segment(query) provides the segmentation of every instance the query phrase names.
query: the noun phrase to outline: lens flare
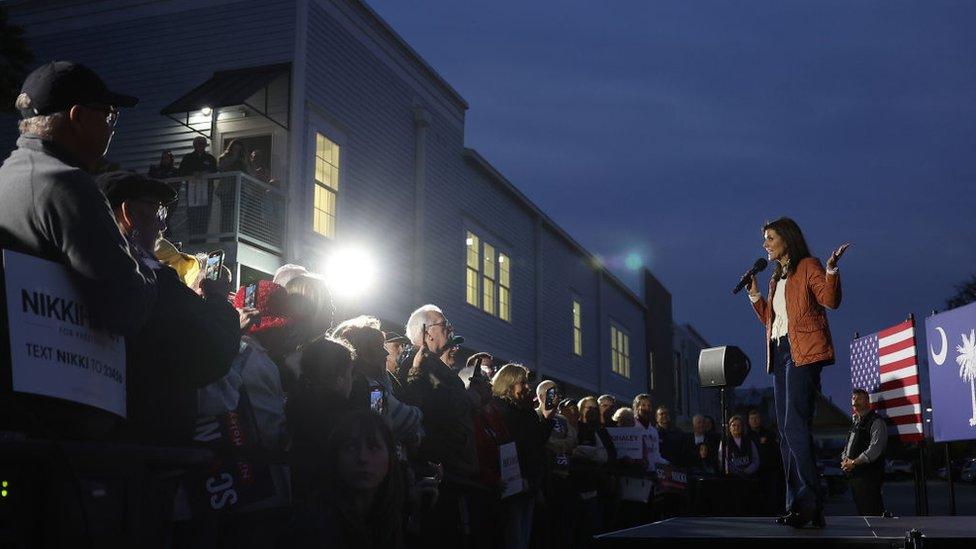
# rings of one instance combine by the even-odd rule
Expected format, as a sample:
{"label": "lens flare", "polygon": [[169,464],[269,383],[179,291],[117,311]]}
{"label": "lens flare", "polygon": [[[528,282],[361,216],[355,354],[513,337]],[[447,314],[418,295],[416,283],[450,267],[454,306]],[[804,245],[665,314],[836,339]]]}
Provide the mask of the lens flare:
{"label": "lens flare", "polygon": [[626,256],[624,263],[627,269],[632,271],[636,271],[642,268],[644,264],[642,257],[637,253],[631,253]]}

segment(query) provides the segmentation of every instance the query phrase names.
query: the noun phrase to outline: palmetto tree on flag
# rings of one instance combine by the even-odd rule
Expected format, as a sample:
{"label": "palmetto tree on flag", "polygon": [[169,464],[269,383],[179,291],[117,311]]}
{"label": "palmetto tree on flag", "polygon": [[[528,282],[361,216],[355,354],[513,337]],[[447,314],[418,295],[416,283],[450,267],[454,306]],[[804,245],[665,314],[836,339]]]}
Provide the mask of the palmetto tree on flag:
{"label": "palmetto tree on flag", "polygon": [[976,426],[976,329],[972,330],[968,338],[965,334],[961,334],[963,343],[955,347],[959,354],[956,358],[956,362],[960,365],[959,375],[964,381],[968,381],[971,386],[971,390],[973,417],[969,420],[970,426]]}

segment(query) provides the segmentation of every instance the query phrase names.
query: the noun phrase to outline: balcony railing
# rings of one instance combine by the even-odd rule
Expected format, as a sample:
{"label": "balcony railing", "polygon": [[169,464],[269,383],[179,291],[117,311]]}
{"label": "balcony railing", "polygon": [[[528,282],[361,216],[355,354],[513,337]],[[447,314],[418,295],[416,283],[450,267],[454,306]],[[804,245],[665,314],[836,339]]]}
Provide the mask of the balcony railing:
{"label": "balcony railing", "polygon": [[285,217],[285,196],[284,191],[241,172],[220,172],[164,180],[178,189],[178,201],[169,208],[168,235],[171,240],[191,244],[210,242],[243,241],[280,255],[284,247]]}

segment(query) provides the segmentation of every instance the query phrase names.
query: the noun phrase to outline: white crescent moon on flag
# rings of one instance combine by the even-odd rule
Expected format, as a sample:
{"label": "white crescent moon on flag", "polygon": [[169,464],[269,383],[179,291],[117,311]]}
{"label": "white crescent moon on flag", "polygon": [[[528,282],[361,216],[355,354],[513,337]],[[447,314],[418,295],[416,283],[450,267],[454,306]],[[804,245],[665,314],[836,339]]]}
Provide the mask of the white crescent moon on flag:
{"label": "white crescent moon on flag", "polygon": [[945,331],[940,327],[936,327],[936,329],[939,333],[941,337],[941,352],[936,353],[930,344],[930,352],[935,363],[940,366],[945,362],[948,350],[947,337]]}

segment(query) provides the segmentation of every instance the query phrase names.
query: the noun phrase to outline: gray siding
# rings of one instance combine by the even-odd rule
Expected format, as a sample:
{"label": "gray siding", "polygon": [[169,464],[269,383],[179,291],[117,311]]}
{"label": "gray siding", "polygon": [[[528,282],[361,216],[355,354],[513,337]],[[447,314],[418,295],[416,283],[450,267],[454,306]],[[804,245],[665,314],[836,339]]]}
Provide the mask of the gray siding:
{"label": "gray siding", "polygon": [[[123,112],[107,157],[126,168],[144,172],[150,164],[157,163],[161,150],[172,149],[177,158],[190,151],[192,136],[186,128],[159,114],[163,107],[209,78],[213,71],[291,61],[294,40],[294,2],[278,0],[262,2],[241,2],[187,10],[176,13],[161,13],[167,6],[140,6],[108,11],[84,4],[71,6],[70,17],[61,11],[37,9],[29,4],[12,11],[13,21],[26,23],[27,37],[38,61],[68,59],[84,63],[99,73],[111,88],[141,98],[138,106]],[[14,133],[3,134],[0,149],[12,149]],[[61,13],[64,18],[44,19]],[[77,15],[90,12],[87,18]],[[10,127],[5,119],[2,125]]]}
{"label": "gray siding", "polygon": [[[624,397],[629,400],[638,392],[645,392],[647,384],[647,356],[644,335],[644,310],[634,304],[630,295],[605,279],[603,289],[605,314],[602,342],[603,349],[602,354],[605,367],[600,370],[604,381],[602,391]],[[630,365],[630,377],[626,378],[611,371],[611,356],[610,325],[611,321],[625,330],[629,337]]]}
{"label": "gray siding", "polygon": [[[311,232],[311,218],[301,219],[306,227],[305,245],[299,261],[322,256],[337,243],[356,241],[381,259],[382,283],[355,312],[371,310],[390,320],[405,322],[410,311],[418,305],[411,300],[414,207],[414,170],[415,128],[412,115],[417,93],[337,18],[344,15],[329,12],[314,2],[309,5],[306,74],[307,118],[314,132],[316,120],[323,122],[327,136],[342,143],[339,200],[337,206],[337,241],[333,242]],[[306,173],[303,192],[310,204],[313,190],[311,175]]]}
{"label": "gray siding", "polygon": [[[542,325],[544,357],[543,369],[546,374],[595,391],[600,389],[599,365],[609,363],[604,361],[601,333],[607,329],[600,317],[599,298],[599,273],[587,257],[582,256],[562,238],[547,227],[543,232],[542,242],[543,294],[543,317],[547,321]],[[572,300],[575,296],[581,304],[582,356],[573,354],[572,323]]]}
{"label": "gray siding", "polygon": [[[533,369],[537,368],[534,342],[535,316],[534,217],[478,167],[464,163],[459,149],[452,154],[449,140],[434,144],[431,165],[440,165],[429,172],[426,260],[428,291],[450,307],[451,317],[461,333],[469,334],[475,345],[510,361],[520,362]],[[472,230],[484,243],[488,243],[511,258],[511,322],[507,322],[467,303],[465,282],[466,262],[465,230]],[[439,212],[451,212],[443,216]]]}

